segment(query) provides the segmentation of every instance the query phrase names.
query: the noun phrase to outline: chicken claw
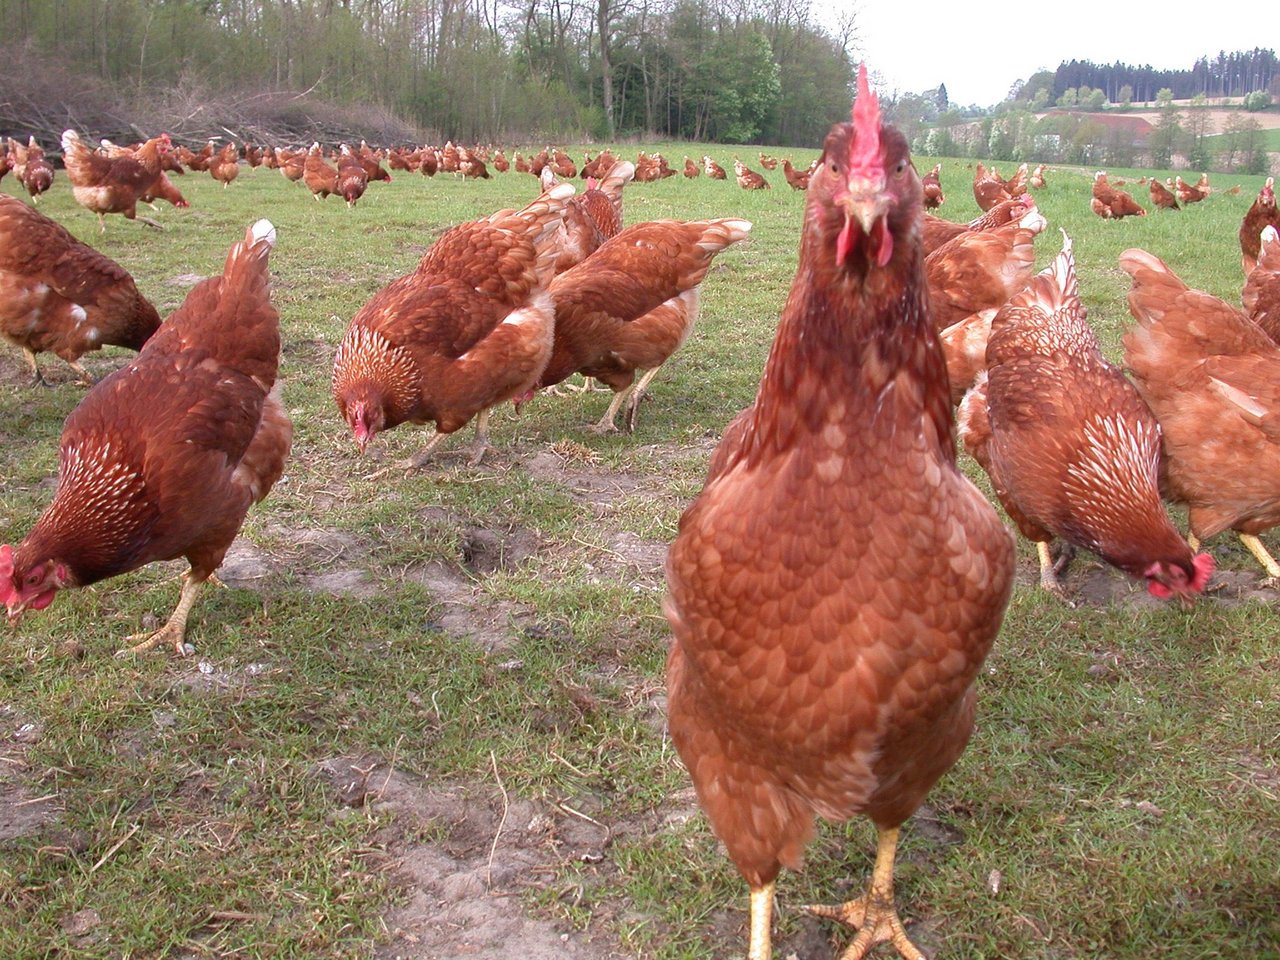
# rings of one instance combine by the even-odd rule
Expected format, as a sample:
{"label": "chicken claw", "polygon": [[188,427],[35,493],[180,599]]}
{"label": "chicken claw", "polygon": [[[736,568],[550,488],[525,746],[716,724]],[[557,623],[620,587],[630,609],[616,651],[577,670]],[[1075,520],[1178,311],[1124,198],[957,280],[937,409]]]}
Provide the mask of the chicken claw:
{"label": "chicken claw", "polygon": [[891,942],[904,960],[926,960],[925,955],[911,942],[897,913],[893,896],[893,867],[899,830],[880,828],[876,861],[869,890],[864,896],[837,906],[808,905],[802,908],[812,915],[831,919],[858,930],[858,934],[841,955],[839,960],[863,960],[875,945],[882,942]]}
{"label": "chicken claw", "polygon": [[150,634],[138,634],[127,637],[125,642],[141,641],[116,652],[115,656],[119,658],[139,654],[163,643],[169,643],[173,645],[178,656],[186,657],[188,650],[185,640],[185,628],[189,613],[205,582],[204,578],[196,579],[190,571],[185,576],[178,603],[168,621],[164,626]]}

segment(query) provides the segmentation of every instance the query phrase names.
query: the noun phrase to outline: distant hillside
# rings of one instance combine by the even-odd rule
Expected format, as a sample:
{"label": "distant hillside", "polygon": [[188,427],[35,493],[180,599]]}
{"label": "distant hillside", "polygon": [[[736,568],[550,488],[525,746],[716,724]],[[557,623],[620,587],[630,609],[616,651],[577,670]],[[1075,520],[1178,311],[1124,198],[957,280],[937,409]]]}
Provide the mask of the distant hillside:
{"label": "distant hillside", "polygon": [[1139,66],[1117,63],[1106,65],[1077,60],[1061,63],[1053,75],[1051,97],[1055,100],[1069,89],[1084,86],[1105,91],[1108,100],[1114,103],[1124,101],[1127,86],[1129,99],[1136,101],[1154,101],[1159,90],[1168,87],[1179,100],[1202,94],[1210,98],[1240,97],[1255,91],[1267,91],[1280,99],[1280,62],[1272,49],[1255,48],[1251,51],[1221,52],[1215,57],[1202,57],[1188,70],[1156,70],[1149,65]]}

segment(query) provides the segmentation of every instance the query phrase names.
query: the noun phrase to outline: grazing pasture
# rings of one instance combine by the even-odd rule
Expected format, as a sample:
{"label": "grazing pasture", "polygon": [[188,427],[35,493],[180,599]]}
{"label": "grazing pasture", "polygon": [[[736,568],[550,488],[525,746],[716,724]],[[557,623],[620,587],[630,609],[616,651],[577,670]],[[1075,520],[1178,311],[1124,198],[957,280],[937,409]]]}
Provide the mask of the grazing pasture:
{"label": "grazing pasture", "polygon": [[[62,171],[39,208],[125,266],[165,316],[198,278],[220,271],[229,244],[260,216],[279,230],[271,265],[283,332],[284,401],[297,431],[286,476],[250,517],[220,576],[228,589],[206,591],[187,630],[194,654],[111,658],[121,639],[172,608],[182,564],[158,566],[65,595],[0,638],[0,956],[13,958],[730,957],[745,943],[746,889],[710,834],[664,729],[663,556],[725,424],[751,400],[795,266],[804,195],[787,187],[779,165],[768,191],[684,176],[626,188],[623,220],[738,216],[755,223],[749,240],[719,256],[703,286],[700,322],[651,386],[634,434],[591,433],[609,395],[542,396],[492,419],[493,453],[469,467],[470,427],[444,443],[424,470],[379,472],[422,448],[431,430],[406,426],[379,436],[362,459],[328,392],[334,350],[354,312],[385,283],[407,272],[446,227],[534,197],[536,180],[515,172],[476,182],[396,172],[348,210],[337,197],[321,203],[271,169],[245,169],[228,190],[203,173],[175,178],[191,209],[161,208],[162,232],[111,216],[102,236],[95,217],[75,204]],[[978,728],[967,752],[903,831],[897,901],[914,940],[937,958],[1178,958],[1280,956],[1280,597],[1233,536],[1210,541],[1223,587],[1189,610],[1162,603],[1082,554],[1065,577],[1074,607],[1039,590],[1034,549],[1020,542],[1019,582],[1003,629],[979,682]],[[1036,242],[1041,267],[1060,250],[1059,226],[1073,236],[1084,302],[1112,360],[1130,320],[1117,254],[1138,245],[1163,258],[1190,284],[1237,303],[1242,282],[1236,231],[1263,178],[1212,175],[1214,187],[1243,186],[1182,211],[1106,222],[1089,212],[1091,169],[1050,168],[1036,198],[1051,227]],[[51,390],[31,386],[20,354],[0,351],[0,542],[19,541],[51,497],[61,422],[85,392],[62,362],[40,356]],[[794,909],[859,889],[873,861],[873,829],[861,822],[822,829],[804,873],[782,876],[777,956],[828,957],[847,937]],[[964,161],[942,158],[943,217],[963,221],[978,215]],[[673,168],[706,153],[731,170],[731,147],[660,144]],[[83,358],[98,377],[126,361],[128,352],[112,348]],[[1149,210],[1139,171],[1111,170]],[[736,154],[759,171],[756,147]],[[814,151],[790,153],[801,169]]]}

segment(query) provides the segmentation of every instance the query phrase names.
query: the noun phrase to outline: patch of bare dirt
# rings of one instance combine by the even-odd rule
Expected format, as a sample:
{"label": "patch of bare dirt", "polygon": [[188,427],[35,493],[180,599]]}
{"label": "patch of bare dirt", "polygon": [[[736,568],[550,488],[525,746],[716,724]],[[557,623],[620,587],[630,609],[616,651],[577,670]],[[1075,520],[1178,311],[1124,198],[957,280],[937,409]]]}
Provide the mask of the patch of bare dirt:
{"label": "patch of bare dirt", "polygon": [[342,757],[323,762],[317,771],[332,784],[337,803],[365,807],[388,823],[380,835],[408,897],[384,918],[392,940],[373,954],[380,960],[421,960],[448,957],[506,960],[515,954],[526,960],[561,958],[605,960],[627,956],[621,949],[561,923],[532,915],[524,906],[524,895],[532,889],[551,889],[568,902],[583,895],[581,889],[556,890],[558,873],[570,861],[604,865],[614,833],[610,827],[565,806],[508,798],[498,780],[488,785],[432,784],[379,764],[376,759]]}
{"label": "patch of bare dirt", "polygon": [[27,720],[12,705],[0,704],[0,843],[34,834],[57,820],[62,812],[56,794],[37,794],[23,781],[30,770],[25,757],[31,745],[39,741],[42,733],[39,725]]}

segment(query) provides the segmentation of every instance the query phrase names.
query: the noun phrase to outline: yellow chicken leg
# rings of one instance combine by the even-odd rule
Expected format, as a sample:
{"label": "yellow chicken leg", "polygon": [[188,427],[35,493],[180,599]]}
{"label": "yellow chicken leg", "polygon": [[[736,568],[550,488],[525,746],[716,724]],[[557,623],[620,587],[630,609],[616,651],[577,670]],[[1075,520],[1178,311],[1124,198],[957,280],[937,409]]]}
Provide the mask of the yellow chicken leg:
{"label": "yellow chicken leg", "polygon": [[893,872],[899,828],[878,828],[878,849],[870,887],[865,896],[838,906],[805,906],[805,910],[816,916],[832,919],[859,930],[858,934],[842,954],[839,960],[862,960],[876,944],[887,941],[892,943],[904,960],[925,960],[924,956],[909,939],[895,908],[893,894]]}
{"label": "yellow chicken leg", "polygon": [[760,888],[753,888],[750,893],[750,922],[747,960],[771,960],[771,924],[775,885],[771,882]]}
{"label": "yellow chicken leg", "polygon": [[205,581],[195,579],[190,570],[185,576],[178,603],[167,623],[158,630],[149,635],[139,634],[126,638],[126,643],[133,641],[142,641],[117,652],[116,657],[127,656],[144,652],[162,643],[172,643],[179,656],[185,656],[185,628],[189,613]]}
{"label": "yellow chicken leg", "polygon": [[1253,535],[1241,533],[1238,535],[1241,542],[1266,570],[1270,584],[1280,583],[1280,566],[1272,556],[1258,537]]}

